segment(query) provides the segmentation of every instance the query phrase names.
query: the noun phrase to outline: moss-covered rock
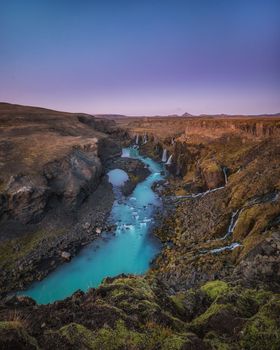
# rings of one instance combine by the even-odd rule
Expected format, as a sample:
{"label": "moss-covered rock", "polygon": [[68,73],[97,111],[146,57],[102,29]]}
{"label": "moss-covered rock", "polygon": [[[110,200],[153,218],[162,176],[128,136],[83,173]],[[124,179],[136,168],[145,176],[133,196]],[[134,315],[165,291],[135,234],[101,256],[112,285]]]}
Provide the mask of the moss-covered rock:
{"label": "moss-covered rock", "polygon": [[214,332],[208,332],[204,338],[204,341],[206,345],[207,346],[212,350],[239,350],[238,346],[240,346],[237,343],[233,344],[232,340],[228,338],[225,338],[219,335],[218,335]]}
{"label": "moss-covered rock", "polygon": [[[156,349],[169,350],[176,350],[185,349],[184,345],[188,344],[191,345],[200,342],[194,334],[179,334],[175,333],[169,328],[164,327],[152,322],[147,323],[140,331],[129,329],[127,327],[123,321],[118,321],[113,329],[106,325],[97,331],[93,332],[81,325],[73,323],[63,327],[58,332],[50,332],[46,335],[53,341],[52,345],[68,346],[73,349],[79,349],[84,350],[88,349],[95,350],[142,350],[152,350]],[[54,342],[56,338],[56,344]]]}
{"label": "moss-covered rock", "polygon": [[35,350],[39,349],[38,343],[34,338],[29,335],[23,325],[20,321],[2,321],[0,324],[0,349],[7,350],[17,350],[15,349],[24,350]]}
{"label": "moss-covered rock", "polygon": [[219,280],[214,280],[216,281],[211,281],[205,284],[201,287],[201,290],[207,294],[210,298],[214,300],[215,299],[219,296],[225,293],[229,290],[229,287],[227,283],[223,281]]}
{"label": "moss-covered rock", "polygon": [[249,350],[276,350],[280,348],[280,296],[274,296],[268,303],[261,307],[258,313],[250,319],[248,321],[243,329],[240,343],[243,349]]}

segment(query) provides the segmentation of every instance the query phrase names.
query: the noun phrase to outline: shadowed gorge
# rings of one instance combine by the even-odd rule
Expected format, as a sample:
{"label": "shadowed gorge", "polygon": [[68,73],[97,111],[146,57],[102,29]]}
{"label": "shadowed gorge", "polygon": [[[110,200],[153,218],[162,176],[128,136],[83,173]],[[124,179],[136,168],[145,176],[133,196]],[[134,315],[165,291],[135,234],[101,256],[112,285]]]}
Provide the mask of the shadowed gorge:
{"label": "shadowed gorge", "polygon": [[280,344],[279,331],[280,182],[279,116],[224,116],[141,118],[120,117],[112,120],[110,116],[97,117],[90,115],[65,113],[37,108],[1,104],[1,126],[1,257],[0,345],[6,349],[279,349]]}

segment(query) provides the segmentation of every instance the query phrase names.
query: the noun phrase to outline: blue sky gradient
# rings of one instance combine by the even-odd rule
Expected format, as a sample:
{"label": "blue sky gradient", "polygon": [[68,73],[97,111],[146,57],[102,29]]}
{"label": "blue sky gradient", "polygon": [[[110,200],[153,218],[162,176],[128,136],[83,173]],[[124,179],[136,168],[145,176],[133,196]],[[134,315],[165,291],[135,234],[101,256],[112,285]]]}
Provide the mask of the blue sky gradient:
{"label": "blue sky gradient", "polygon": [[168,114],[189,112],[194,114],[207,113],[272,113],[280,111],[280,0],[144,0],[140,1],[112,0],[93,1],[85,0],[14,0],[0,1],[0,101],[44,106],[56,109],[94,113],[121,113],[138,115]]}

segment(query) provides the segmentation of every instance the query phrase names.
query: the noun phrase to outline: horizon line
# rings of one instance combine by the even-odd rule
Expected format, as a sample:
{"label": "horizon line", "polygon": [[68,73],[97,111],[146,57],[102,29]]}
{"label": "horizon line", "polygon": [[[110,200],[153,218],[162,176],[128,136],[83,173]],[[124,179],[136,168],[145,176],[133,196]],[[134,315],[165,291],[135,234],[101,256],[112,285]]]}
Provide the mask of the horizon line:
{"label": "horizon line", "polygon": [[99,117],[103,117],[114,116],[118,117],[139,118],[152,117],[150,118],[157,117],[192,117],[215,116],[226,116],[230,117],[241,116],[253,117],[270,116],[275,116],[280,115],[280,111],[273,113],[264,113],[252,114],[244,113],[246,114],[240,113],[223,113],[225,112],[208,114],[209,113],[193,114],[186,112],[179,114],[174,113],[172,114],[144,114],[134,115],[118,113],[101,113],[81,112],[83,111],[77,112],[69,111],[65,110],[55,109],[52,107],[40,106],[36,105],[22,104],[12,102],[0,101],[0,104],[14,105],[16,106],[36,108],[44,109],[56,112],[75,114],[86,114]]}

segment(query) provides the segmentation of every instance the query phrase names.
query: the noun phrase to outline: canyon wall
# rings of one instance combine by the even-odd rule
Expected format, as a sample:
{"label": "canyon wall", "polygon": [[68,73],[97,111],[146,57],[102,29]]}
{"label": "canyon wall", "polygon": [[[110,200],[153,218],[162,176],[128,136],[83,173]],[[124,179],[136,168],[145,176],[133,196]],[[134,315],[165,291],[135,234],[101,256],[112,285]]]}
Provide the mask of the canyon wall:
{"label": "canyon wall", "polygon": [[235,119],[231,118],[225,119],[204,119],[198,118],[197,120],[193,119],[186,122],[185,135],[187,138],[190,135],[195,134],[211,138],[220,137],[225,134],[232,134],[236,136],[243,136],[255,138],[278,137],[280,136],[280,119],[276,118],[260,119],[247,118],[249,119]]}
{"label": "canyon wall", "polygon": [[43,217],[50,208],[60,205],[70,209],[76,209],[98,186],[104,173],[104,167],[109,159],[121,153],[121,149],[117,139],[118,130],[114,121],[97,118],[89,115],[58,112],[33,107],[17,106],[6,104],[0,104],[0,121],[1,125],[0,136],[0,221],[5,222],[10,220],[17,221],[23,224],[37,222]]}
{"label": "canyon wall", "polygon": [[[231,116],[223,117],[219,116],[187,117],[145,118],[145,121],[135,119],[131,120],[127,119],[126,123],[122,120],[122,126],[126,129],[131,138],[134,142],[137,134],[142,151],[161,162],[164,149],[168,158],[172,155],[171,161],[167,166],[169,172],[175,176],[184,179],[187,186],[193,190],[195,186],[197,191],[216,188],[224,185],[226,180],[226,176],[237,171],[243,162],[247,150],[259,143],[280,138],[280,115],[271,117],[257,116],[253,117]],[[145,134],[149,142],[142,144]]]}

